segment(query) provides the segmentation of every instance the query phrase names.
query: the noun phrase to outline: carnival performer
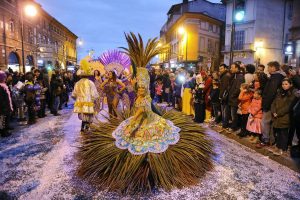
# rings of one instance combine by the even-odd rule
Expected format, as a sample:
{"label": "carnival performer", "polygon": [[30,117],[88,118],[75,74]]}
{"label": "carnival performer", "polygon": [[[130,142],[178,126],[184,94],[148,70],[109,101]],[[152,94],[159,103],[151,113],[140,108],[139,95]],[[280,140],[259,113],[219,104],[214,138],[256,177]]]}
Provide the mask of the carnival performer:
{"label": "carnival performer", "polygon": [[[133,68],[133,76],[136,81],[137,92],[137,96],[130,116],[123,112],[115,118],[108,118],[104,122],[100,121],[94,124],[91,129],[90,134],[84,135],[77,157],[79,161],[77,174],[83,178],[103,189],[127,194],[136,193],[145,193],[150,192],[154,189],[162,188],[169,191],[174,188],[180,188],[197,184],[200,178],[204,176],[206,172],[212,168],[212,143],[205,135],[201,127],[192,121],[188,116],[174,111],[166,112],[161,116],[154,113],[151,107],[150,86],[150,79],[148,70],[145,68],[151,59],[162,52],[163,48],[158,46],[158,39],[151,39],[145,46],[140,35],[137,38],[133,33],[125,35],[129,48],[123,48],[132,61],[132,66],[138,66]],[[110,80],[114,73],[110,73]],[[110,84],[108,80],[106,84]]]}
{"label": "carnival performer", "polygon": [[80,78],[80,80],[75,84],[74,89],[72,93],[72,97],[77,100],[76,101],[74,105],[74,113],[78,113],[78,116],[81,121],[82,119],[81,132],[85,132],[89,130],[89,126],[90,124],[93,120],[95,112],[94,105],[95,107],[94,102],[99,96],[98,92],[95,85],[92,81],[88,79],[92,74],[92,70],[90,69],[88,61],[84,60],[81,63],[80,69],[77,72],[77,74]]}
{"label": "carnival performer", "polygon": [[[125,88],[124,92],[128,95],[129,104],[129,108],[132,108],[136,97],[136,93],[135,93],[133,84],[132,83],[131,75],[128,69],[126,68],[125,70],[124,68],[122,82],[124,83],[126,88]],[[123,101],[125,100],[123,96]]]}
{"label": "carnival performer", "polygon": [[110,115],[117,116],[117,109],[119,102],[120,98],[120,94],[122,93],[125,88],[125,85],[118,79],[117,78],[116,74],[114,71],[110,71],[109,73],[108,71],[108,79],[105,80],[101,85],[101,89],[103,90],[105,89],[107,100],[107,101],[109,112]]}
{"label": "carnival performer", "polygon": [[98,113],[102,110],[103,110],[104,93],[101,87],[102,82],[103,83],[100,71],[99,70],[95,70],[94,73],[94,83],[97,89],[99,96],[95,101],[95,112]]}

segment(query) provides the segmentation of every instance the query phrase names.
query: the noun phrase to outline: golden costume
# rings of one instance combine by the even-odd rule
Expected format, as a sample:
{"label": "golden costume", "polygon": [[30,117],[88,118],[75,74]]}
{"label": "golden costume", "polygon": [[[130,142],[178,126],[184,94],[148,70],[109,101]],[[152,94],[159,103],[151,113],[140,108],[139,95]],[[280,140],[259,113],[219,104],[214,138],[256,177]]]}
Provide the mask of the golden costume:
{"label": "golden costume", "polygon": [[[75,84],[74,89],[72,93],[72,97],[76,100],[74,106],[74,113],[78,113],[78,118],[84,122],[88,122],[89,123],[93,121],[93,119],[95,112],[95,108],[94,102],[99,96],[99,94],[96,87],[94,83],[87,78],[83,77]],[[83,61],[85,62],[81,64],[81,70],[79,70],[78,75],[83,76],[87,76],[91,74],[88,63],[84,63],[87,62],[88,61]]]}
{"label": "golden costume", "polygon": [[[145,193],[150,192],[155,188],[162,188],[166,190],[170,190],[174,188],[180,188],[197,184],[200,178],[204,176],[206,172],[212,168],[212,143],[206,136],[203,129],[192,121],[187,115],[174,111],[162,113],[162,116],[154,113],[151,108],[151,99],[149,95],[149,77],[147,69],[145,68],[152,58],[162,52],[156,39],[151,40],[144,46],[141,36],[136,37],[133,33],[125,35],[128,43],[129,48],[123,48],[132,60],[133,68],[136,73],[137,96],[131,114],[123,112],[117,117],[106,117],[105,122],[99,122],[92,125],[90,133],[83,136],[82,144],[80,148],[78,157],[79,163],[77,172],[79,176],[94,184],[99,188],[128,194],[137,193]],[[136,68],[133,66],[141,66]]]}
{"label": "golden costume", "polygon": [[122,122],[118,127],[111,135],[116,139],[115,145],[119,148],[124,149],[128,149],[129,152],[136,155],[144,154],[148,152],[157,153],[161,153],[167,150],[169,145],[174,145],[179,141],[180,135],[179,137],[180,128],[176,127],[172,122],[163,118],[152,111],[151,106],[151,102],[152,100],[149,94],[149,87],[150,81],[147,68],[137,68],[137,76],[138,88],[143,91],[143,94],[139,94],[134,104],[133,112],[134,116],[131,117]]}

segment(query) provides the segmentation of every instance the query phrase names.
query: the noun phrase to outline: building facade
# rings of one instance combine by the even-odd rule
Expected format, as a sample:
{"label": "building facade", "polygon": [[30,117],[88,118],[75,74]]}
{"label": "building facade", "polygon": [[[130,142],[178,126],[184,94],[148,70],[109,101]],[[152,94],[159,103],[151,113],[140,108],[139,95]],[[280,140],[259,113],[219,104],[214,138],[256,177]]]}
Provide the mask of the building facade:
{"label": "building facade", "polygon": [[[236,5],[235,10],[238,9],[243,11],[243,15],[237,16],[237,12],[233,12],[233,0],[225,0],[222,2],[226,4],[226,21],[225,44],[225,48],[223,49],[224,57],[224,63],[229,64],[230,60],[231,44],[233,47],[233,61],[240,61],[246,64],[253,63],[257,65],[260,64],[266,64],[271,61],[276,60],[282,63],[289,63],[291,60],[291,54],[292,54],[289,40],[293,14],[293,0],[235,0]],[[235,30],[233,33],[233,43],[231,43],[232,24],[234,20],[235,26]]]}
{"label": "building facade", "polygon": [[225,18],[225,5],[213,3],[205,0],[195,0],[193,1],[184,1],[180,4],[173,5],[168,13],[168,19],[160,31],[160,40],[161,44],[167,47],[168,51],[165,53],[160,55],[160,61],[163,66],[167,68],[187,67],[192,68],[201,65],[210,68],[219,65],[221,55],[220,51],[222,44],[222,37]]}
{"label": "building facade", "polygon": [[292,26],[290,30],[290,36],[289,40],[292,46],[292,53],[290,62],[292,66],[296,67],[300,67],[300,11],[299,13],[300,7],[300,1],[296,0],[294,0],[293,5],[293,13],[292,22]]}
{"label": "building facade", "polygon": [[[23,71],[22,44],[22,23],[23,25],[24,62],[25,66],[25,71],[29,71],[33,66],[41,68],[48,67],[52,68],[56,67],[65,69],[69,65],[75,65],[77,60],[76,45],[77,36],[57,20],[50,15],[38,4],[32,0],[28,1],[22,0],[0,0],[0,49],[1,53],[0,58],[0,68],[5,69],[10,68],[14,71]],[[37,9],[37,15],[32,17],[26,16],[23,10],[24,10],[25,5],[30,4],[34,5]]]}

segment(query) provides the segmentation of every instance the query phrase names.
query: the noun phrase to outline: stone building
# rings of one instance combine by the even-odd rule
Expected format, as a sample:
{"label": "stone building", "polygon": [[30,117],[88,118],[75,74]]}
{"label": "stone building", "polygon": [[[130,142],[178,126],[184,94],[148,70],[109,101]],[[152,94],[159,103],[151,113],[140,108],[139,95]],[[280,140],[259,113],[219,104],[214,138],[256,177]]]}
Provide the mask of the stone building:
{"label": "stone building", "polygon": [[223,30],[225,19],[225,6],[218,3],[214,3],[204,0],[196,0],[192,1],[184,1],[171,7],[168,13],[168,19],[161,29],[160,34],[160,39],[161,45],[168,47],[168,51],[160,56],[161,66],[175,68],[184,66],[189,68],[193,68],[198,66],[215,67],[219,65],[221,56],[220,50],[223,43],[222,38]]}
{"label": "stone building", "polygon": [[292,53],[290,63],[292,65],[295,67],[300,67],[300,11],[300,1],[298,0],[294,0],[293,5],[293,13],[292,22],[292,26],[290,30],[290,37],[289,39],[292,45]]}
{"label": "stone building", "polygon": [[[234,54],[233,61],[241,61],[246,64],[252,63],[257,64],[266,64],[270,61],[276,60],[282,63],[289,63],[291,58],[291,45],[289,40],[290,34],[289,30],[292,26],[293,8],[293,0],[236,0],[235,1],[239,7],[238,9],[243,11],[243,16],[239,19],[234,18],[235,24],[233,50]],[[223,2],[226,6],[226,21],[225,44],[225,48],[223,49],[224,57],[224,63],[229,64],[230,58],[231,34],[233,17],[237,17],[233,13],[233,0],[223,0]]]}
{"label": "stone building", "polygon": [[[26,71],[29,71],[33,66],[41,68],[48,67],[52,67],[65,68],[69,65],[75,65],[77,60],[76,45],[77,36],[53,17],[46,12],[41,6],[33,0],[28,1],[22,0],[0,0],[0,67],[5,69],[9,67],[16,71],[23,71],[22,46],[21,28],[23,22],[24,63]],[[37,9],[37,15],[32,17],[27,16],[24,12],[24,7],[29,4],[34,5]]]}

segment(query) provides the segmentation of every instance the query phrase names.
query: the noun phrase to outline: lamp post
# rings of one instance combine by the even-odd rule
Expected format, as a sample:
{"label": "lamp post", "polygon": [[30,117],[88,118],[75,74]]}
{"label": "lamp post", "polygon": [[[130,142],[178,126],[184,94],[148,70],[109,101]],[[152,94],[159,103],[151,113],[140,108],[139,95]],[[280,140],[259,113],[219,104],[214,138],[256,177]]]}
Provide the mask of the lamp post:
{"label": "lamp post", "polygon": [[185,28],[183,27],[179,27],[178,32],[180,35],[185,35],[186,36],[186,40],[185,44],[186,42],[185,47],[186,47],[185,50],[185,54],[186,52],[185,59],[187,65],[188,57],[188,34]]}
{"label": "lamp post", "polygon": [[27,72],[26,71],[25,64],[25,60],[24,43],[24,11],[26,16],[32,17],[36,16],[37,12],[37,10],[35,6],[31,4],[26,4],[28,5],[22,4],[21,3],[22,8],[21,6],[21,40],[22,56],[22,61],[23,73]]}
{"label": "lamp post", "polygon": [[245,14],[244,10],[236,10],[237,2],[237,0],[233,0],[232,3],[232,24],[231,35],[230,52],[230,59],[229,64],[231,65],[233,63],[234,51],[235,35],[236,22],[239,22],[243,20],[244,18],[244,14]]}

